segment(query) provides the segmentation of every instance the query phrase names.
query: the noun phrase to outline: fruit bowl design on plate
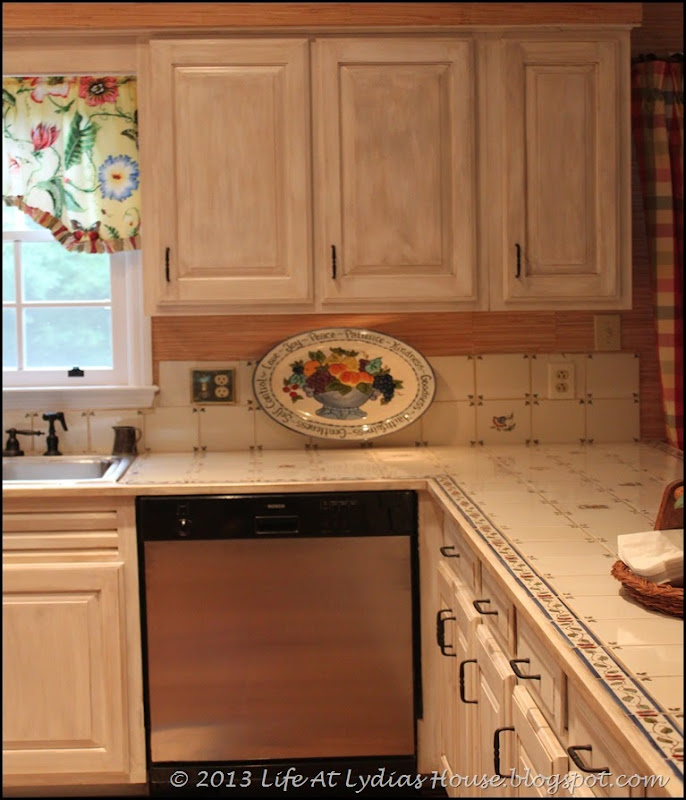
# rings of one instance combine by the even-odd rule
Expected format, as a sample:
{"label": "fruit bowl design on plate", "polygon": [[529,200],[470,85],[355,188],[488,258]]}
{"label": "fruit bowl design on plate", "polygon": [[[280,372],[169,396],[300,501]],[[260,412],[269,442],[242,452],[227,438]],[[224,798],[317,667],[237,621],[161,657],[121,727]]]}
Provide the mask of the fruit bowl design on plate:
{"label": "fruit bowl design on plate", "polygon": [[322,406],[314,412],[321,417],[342,420],[367,418],[367,413],[360,408],[369,401],[379,400],[382,405],[391,402],[397,390],[402,389],[402,381],[394,379],[388,368],[383,366],[382,358],[367,359],[357,350],[349,350],[339,347],[328,348],[328,355],[324,350],[310,351],[306,361],[300,359],[289,364],[293,372],[283,380],[283,390],[294,403],[312,396]]}
{"label": "fruit bowl design on plate", "polygon": [[426,359],[406,343],[378,331],[352,328],[324,328],[301,333],[279,343],[258,361],[253,376],[254,395],[261,408],[276,422],[294,431],[310,436],[342,440],[369,439],[397,431],[417,420],[429,406],[435,394],[435,377]]}

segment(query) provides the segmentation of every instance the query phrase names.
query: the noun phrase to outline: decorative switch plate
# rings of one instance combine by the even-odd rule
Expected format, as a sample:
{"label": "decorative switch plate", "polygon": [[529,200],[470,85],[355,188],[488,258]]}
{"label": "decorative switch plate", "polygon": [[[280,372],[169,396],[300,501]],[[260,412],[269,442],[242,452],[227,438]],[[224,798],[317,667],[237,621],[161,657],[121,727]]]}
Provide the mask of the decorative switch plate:
{"label": "decorative switch plate", "polygon": [[230,368],[211,370],[201,370],[195,369],[191,370],[191,402],[197,404],[219,403],[226,404],[232,404],[236,402],[235,389],[235,369]]}

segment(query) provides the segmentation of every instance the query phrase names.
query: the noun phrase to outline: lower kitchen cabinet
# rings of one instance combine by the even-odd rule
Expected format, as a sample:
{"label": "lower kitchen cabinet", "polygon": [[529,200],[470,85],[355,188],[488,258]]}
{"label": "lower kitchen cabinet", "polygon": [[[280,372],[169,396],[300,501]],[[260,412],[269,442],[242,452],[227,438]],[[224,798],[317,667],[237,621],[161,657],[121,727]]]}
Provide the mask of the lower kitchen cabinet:
{"label": "lower kitchen cabinet", "polygon": [[436,619],[436,631],[437,645],[441,655],[441,670],[440,675],[442,700],[439,726],[440,734],[440,772],[445,772],[446,790],[450,796],[466,796],[465,787],[457,783],[457,776],[473,775],[477,769],[475,744],[478,728],[476,711],[477,701],[476,661],[474,654],[476,627],[480,622],[468,591],[453,574],[451,568],[441,561],[438,566],[439,582],[439,606]]}
{"label": "lower kitchen cabinet", "polygon": [[[494,636],[486,625],[480,625],[477,631],[476,656],[479,674],[478,701],[478,715],[477,774],[487,776],[510,776],[514,763],[511,738],[507,735],[512,725],[512,694],[515,683],[515,676],[507,658]],[[509,796],[513,793],[510,785],[507,781],[502,785],[483,787],[482,796],[493,796],[498,797]]]}
{"label": "lower kitchen cabinet", "polygon": [[568,741],[568,751],[579,772],[588,776],[593,784],[594,796],[607,797],[645,797],[645,788],[641,786],[630,786],[625,783],[641,773],[630,753],[608,732],[597,714],[575,686],[570,685],[568,700],[569,728]]}
{"label": "lower kitchen cabinet", "polygon": [[511,736],[513,740],[514,757],[513,764],[516,775],[521,779],[531,776],[533,785],[514,779],[511,785],[514,795],[519,797],[556,796],[560,794],[555,788],[554,780],[563,778],[567,774],[568,762],[567,753],[546,721],[526,688],[515,685],[512,695],[512,733],[503,731],[502,736]]}
{"label": "lower kitchen cabinet", "polygon": [[3,517],[3,749],[4,790],[11,793],[12,787],[145,783],[145,763],[138,597],[133,502],[100,499],[73,501],[54,499],[45,502],[5,501]]}
{"label": "lower kitchen cabinet", "polygon": [[[673,796],[673,786],[644,788],[637,776],[651,774],[629,729],[625,740],[599,701],[593,701],[597,689],[585,689],[584,679],[555,647],[553,630],[537,624],[525,602],[498,572],[497,567],[463,525],[438,504],[423,502],[432,525],[420,528],[423,650],[425,705],[419,740],[419,771],[439,774],[449,797],[548,797]],[[625,786],[625,777],[633,780]]]}

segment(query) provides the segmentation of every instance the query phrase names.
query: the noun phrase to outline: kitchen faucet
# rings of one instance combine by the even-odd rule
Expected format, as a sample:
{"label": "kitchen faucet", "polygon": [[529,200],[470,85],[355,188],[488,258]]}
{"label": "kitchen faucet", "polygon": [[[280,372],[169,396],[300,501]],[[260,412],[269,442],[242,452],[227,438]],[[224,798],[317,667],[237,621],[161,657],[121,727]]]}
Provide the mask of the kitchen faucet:
{"label": "kitchen faucet", "polygon": [[49,422],[49,428],[47,438],[47,449],[44,456],[57,456],[62,455],[58,448],[58,438],[55,432],[55,422],[59,420],[64,430],[68,430],[63,412],[47,412],[42,415],[42,419]]}
{"label": "kitchen faucet", "polygon": [[24,452],[21,447],[16,435],[25,435],[38,436],[43,435],[43,431],[22,430],[11,427],[5,431],[9,435],[4,449],[2,453],[3,457],[12,457],[23,456]]}

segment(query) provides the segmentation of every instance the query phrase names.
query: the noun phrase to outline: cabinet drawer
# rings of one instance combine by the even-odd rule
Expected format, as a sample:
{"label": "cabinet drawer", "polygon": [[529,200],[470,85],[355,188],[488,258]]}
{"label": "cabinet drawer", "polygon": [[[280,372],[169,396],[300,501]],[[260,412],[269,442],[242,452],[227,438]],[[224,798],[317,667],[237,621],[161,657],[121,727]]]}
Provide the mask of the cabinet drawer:
{"label": "cabinet drawer", "polygon": [[518,617],[516,639],[516,663],[512,664],[514,669],[527,676],[540,676],[536,678],[518,678],[519,682],[527,688],[558,732],[564,730],[565,720],[564,714],[565,708],[566,679],[563,671],[550,656],[547,648],[540,638],[524,620]]}
{"label": "cabinet drawer", "polygon": [[476,608],[484,621],[499,639],[505,650],[510,655],[514,653],[514,607],[505,595],[498,587],[488,572],[484,568],[481,575],[481,587],[474,602]]}
{"label": "cabinet drawer", "polygon": [[454,570],[468,589],[472,591],[477,591],[480,584],[480,562],[467,543],[466,539],[453,519],[446,515],[444,519],[443,532],[443,540],[441,548],[441,555]]}
{"label": "cabinet drawer", "polygon": [[116,550],[118,545],[118,515],[115,509],[101,509],[89,511],[50,512],[40,511],[5,512],[3,516],[3,551],[8,552],[86,550]]}
{"label": "cabinet drawer", "polygon": [[518,766],[523,764],[530,768],[532,774],[548,777],[553,775],[561,777],[567,773],[568,765],[567,754],[553,731],[547,723],[527,690],[521,686],[515,686],[513,693],[513,724],[517,738]]}
{"label": "cabinet drawer", "polygon": [[[637,774],[637,770],[625,748],[609,735],[605,725],[571,683],[568,689],[568,752],[570,756],[570,767],[574,761],[573,754],[581,760],[581,766],[574,764],[577,771],[587,779],[587,785],[593,782],[593,791],[596,796],[607,797],[644,797],[645,792],[643,787],[633,788],[615,785],[619,776],[633,776]],[[589,772],[586,768],[595,770],[605,768],[611,773],[603,775]]]}

